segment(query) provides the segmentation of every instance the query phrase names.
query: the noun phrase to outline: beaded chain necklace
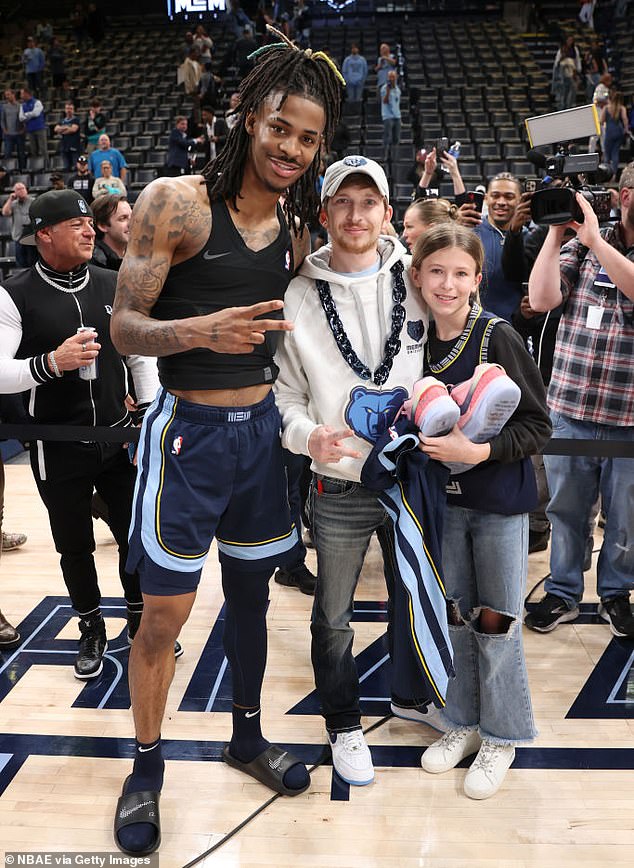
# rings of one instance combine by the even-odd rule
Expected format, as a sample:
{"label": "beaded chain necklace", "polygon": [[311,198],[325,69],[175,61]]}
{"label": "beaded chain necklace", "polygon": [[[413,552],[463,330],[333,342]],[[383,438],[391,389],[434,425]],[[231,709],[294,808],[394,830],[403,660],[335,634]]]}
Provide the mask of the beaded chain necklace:
{"label": "beaded chain necklace", "polygon": [[393,306],[391,331],[385,343],[383,359],[373,372],[361,361],[351,345],[336,307],[328,281],[316,279],[316,285],[327,320],[340,353],[351,369],[363,380],[372,380],[375,385],[382,386],[387,381],[395,358],[401,347],[400,335],[405,318],[405,310],[402,303],[406,296],[406,288],[403,276],[404,266],[400,260],[389,268],[393,278],[392,293]]}

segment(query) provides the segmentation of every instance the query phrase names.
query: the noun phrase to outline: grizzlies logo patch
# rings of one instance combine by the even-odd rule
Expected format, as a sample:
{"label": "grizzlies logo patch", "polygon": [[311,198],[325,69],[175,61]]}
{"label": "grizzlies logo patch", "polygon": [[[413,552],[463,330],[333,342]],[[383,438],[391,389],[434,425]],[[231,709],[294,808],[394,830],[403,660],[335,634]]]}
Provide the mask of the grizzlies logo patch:
{"label": "grizzlies logo patch", "polygon": [[425,328],[422,320],[415,321],[407,321],[407,333],[409,337],[417,343],[421,341],[425,333]]}
{"label": "grizzlies logo patch", "polygon": [[401,387],[386,391],[377,391],[358,386],[353,389],[350,395],[350,399],[345,411],[345,419],[347,423],[357,436],[373,444],[389,427],[393,422],[398,411],[407,397],[407,391]]}

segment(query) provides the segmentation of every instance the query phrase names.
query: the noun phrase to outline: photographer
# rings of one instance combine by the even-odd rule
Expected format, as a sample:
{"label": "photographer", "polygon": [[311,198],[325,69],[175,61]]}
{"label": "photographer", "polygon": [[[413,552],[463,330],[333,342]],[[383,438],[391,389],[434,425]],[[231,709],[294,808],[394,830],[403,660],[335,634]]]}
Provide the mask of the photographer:
{"label": "photographer", "polygon": [[[529,279],[529,301],[533,310],[546,311],[564,305],[556,342],[548,400],[555,438],[634,441],[634,419],[632,357],[634,349],[634,162],[624,168],[619,187],[621,222],[602,229],[590,205],[579,192],[575,199],[583,215],[583,223],[573,221],[550,227]],[[550,632],[561,623],[576,620],[583,591],[583,565],[589,514],[600,493],[607,516],[603,543],[597,566],[597,587],[602,609],[615,635],[634,638],[634,623],[629,598],[634,570],[634,464],[631,458],[546,455],[545,462],[551,496],[548,513],[552,525],[551,576],[545,582],[546,595],[524,621],[528,627],[539,632]],[[578,236],[559,250],[567,228],[572,228]]]}

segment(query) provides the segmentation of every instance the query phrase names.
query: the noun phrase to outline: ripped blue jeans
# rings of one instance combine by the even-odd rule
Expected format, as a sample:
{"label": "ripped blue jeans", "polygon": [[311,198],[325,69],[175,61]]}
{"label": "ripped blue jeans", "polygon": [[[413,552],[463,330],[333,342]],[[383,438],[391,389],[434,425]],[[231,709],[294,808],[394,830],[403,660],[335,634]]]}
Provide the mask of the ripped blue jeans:
{"label": "ripped blue jeans", "polygon": [[[528,514],[508,516],[448,505],[445,514],[443,538],[443,569],[450,610],[449,627],[457,676],[449,684],[446,707],[442,714],[449,729],[461,726],[477,729],[482,737],[504,745],[530,741],[536,736],[522,637],[522,616],[528,561]],[[507,632],[491,634],[480,632],[478,618],[482,607],[504,615],[511,619]]]}

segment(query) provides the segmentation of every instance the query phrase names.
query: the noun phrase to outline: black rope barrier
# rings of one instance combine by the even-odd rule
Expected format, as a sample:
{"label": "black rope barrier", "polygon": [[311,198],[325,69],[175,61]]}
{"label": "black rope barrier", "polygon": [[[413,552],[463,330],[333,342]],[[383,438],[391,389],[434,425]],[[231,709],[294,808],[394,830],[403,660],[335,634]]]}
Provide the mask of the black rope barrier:
{"label": "black rope barrier", "polygon": [[[0,440],[15,439],[24,442],[36,440],[48,442],[56,441],[67,442],[96,442],[117,443],[138,442],[141,429],[137,427],[75,426],[8,424],[0,424]],[[617,457],[634,458],[634,441],[552,438],[540,452],[545,455],[560,455],[613,458]]]}

